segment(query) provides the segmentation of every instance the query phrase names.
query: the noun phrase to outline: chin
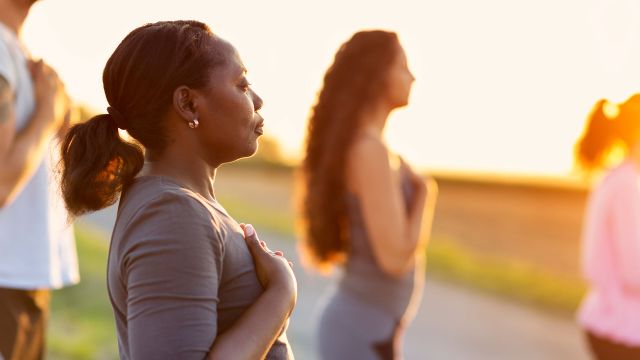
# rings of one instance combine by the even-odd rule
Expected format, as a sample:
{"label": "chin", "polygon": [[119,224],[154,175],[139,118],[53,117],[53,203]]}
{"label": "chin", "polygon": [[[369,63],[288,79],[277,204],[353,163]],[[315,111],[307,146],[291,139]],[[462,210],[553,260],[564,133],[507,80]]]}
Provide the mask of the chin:
{"label": "chin", "polygon": [[250,157],[256,154],[256,153],[258,149],[258,142],[256,141],[251,144],[245,149],[244,150],[241,156],[243,158]]}
{"label": "chin", "polygon": [[392,107],[395,109],[404,107],[408,105],[408,101],[406,100],[402,100],[404,101],[399,101]]}

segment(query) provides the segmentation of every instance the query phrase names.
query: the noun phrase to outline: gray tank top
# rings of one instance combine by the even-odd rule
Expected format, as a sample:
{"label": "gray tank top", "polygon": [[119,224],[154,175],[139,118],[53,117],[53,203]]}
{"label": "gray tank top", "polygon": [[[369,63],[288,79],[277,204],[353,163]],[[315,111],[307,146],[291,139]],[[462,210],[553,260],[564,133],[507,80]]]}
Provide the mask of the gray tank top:
{"label": "gray tank top", "polygon": [[[339,289],[351,295],[364,302],[374,305],[398,320],[402,319],[410,303],[414,289],[415,267],[401,278],[395,278],[385,273],[376,262],[365,225],[359,200],[355,195],[347,192],[346,203],[350,227],[350,250],[343,276],[339,284]],[[406,208],[410,207],[415,191],[410,181],[406,176],[402,176],[401,181],[402,191]],[[406,239],[389,239],[389,241],[406,241]]]}

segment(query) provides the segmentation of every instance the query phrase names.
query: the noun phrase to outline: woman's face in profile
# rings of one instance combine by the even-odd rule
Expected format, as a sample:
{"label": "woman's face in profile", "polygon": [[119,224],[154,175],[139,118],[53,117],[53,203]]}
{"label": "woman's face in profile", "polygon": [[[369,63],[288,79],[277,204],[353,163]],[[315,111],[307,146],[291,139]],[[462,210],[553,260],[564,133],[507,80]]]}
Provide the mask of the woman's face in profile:
{"label": "woman's face in profile", "polygon": [[406,106],[408,103],[411,87],[415,79],[408,67],[407,58],[405,52],[399,45],[398,50],[395,58],[389,70],[388,84],[389,84],[388,100],[392,108]]}
{"label": "woman's face in profile", "polygon": [[213,39],[216,51],[221,52],[226,60],[224,64],[217,66],[209,72],[208,87],[197,91],[200,99],[196,108],[199,118],[200,126],[196,129],[201,143],[204,158],[219,162],[227,162],[252,155],[257,149],[257,139],[262,133],[263,118],[257,111],[262,107],[263,101],[251,88],[247,76],[247,71],[236,50],[232,45],[221,39]]}

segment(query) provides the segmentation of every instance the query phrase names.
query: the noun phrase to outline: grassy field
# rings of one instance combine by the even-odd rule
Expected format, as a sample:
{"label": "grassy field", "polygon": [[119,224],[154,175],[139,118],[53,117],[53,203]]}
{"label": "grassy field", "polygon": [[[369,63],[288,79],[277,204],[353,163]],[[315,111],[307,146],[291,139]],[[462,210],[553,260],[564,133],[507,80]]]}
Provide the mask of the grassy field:
{"label": "grassy field", "polygon": [[115,326],[106,288],[106,267],[108,251],[108,242],[105,234],[83,227],[77,227],[76,232],[81,274],[81,284],[53,292],[52,313],[48,335],[49,359],[76,359],[80,360],[89,359],[117,359],[117,345],[115,333]]}

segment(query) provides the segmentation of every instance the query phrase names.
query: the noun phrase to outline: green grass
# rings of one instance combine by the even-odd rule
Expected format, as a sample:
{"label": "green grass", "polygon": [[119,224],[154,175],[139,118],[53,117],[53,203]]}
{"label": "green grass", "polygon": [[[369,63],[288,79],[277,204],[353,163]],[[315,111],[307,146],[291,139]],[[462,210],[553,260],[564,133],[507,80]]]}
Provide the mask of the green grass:
{"label": "green grass", "polygon": [[117,359],[117,345],[115,333],[115,325],[106,288],[106,267],[108,251],[108,240],[103,233],[89,229],[80,225],[76,229],[76,236],[81,276],[81,284],[55,291],[53,295],[50,323],[48,337],[49,359]]}
{"label": "green grass", "polygon": [[291,212],[283,211],[277,211],[267,206],[260,206],[260,204],[253,204],[249,205],[246,201],[235,197],[221,195],[219,199],[221,204],[223,204],[226,210],[239,222],[250,223],[258,229],[263,228],[275,232],[293,236],[294,232],[294,219]]}
{"label": "green grass", "polygon": [[495,257],[478,255],[452,242],[441,239],[434,239],[429,247],[427,265],[428,271],[436,276],[484,290],[565,313],[574,312],[585,292],[585,284],[579,279],[564,277],[518,261]]}

